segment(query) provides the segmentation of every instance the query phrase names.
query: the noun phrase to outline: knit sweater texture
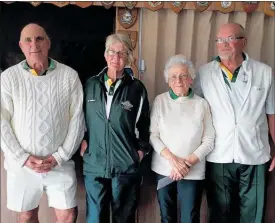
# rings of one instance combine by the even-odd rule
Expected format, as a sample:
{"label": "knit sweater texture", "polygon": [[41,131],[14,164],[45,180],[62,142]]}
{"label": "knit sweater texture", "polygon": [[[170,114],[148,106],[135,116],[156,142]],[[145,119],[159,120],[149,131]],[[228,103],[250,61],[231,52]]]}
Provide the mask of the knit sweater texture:
{"label": "knit sweater texture", "polygon": [[49,70],[45,76],[35,76],[23,68],[24,61],[9,68],[1,74],[1,148],[5,156],[5,165],[12,167],[12,164],[17,163],[22,167],[30,155],[41,157],[54,156],[59,165],[69,160],[78,148],[83,137],[85,127],[82,107],[83,103],[83,93],[82,86],[76,71],[69,67],[56,61],[56,68],[53,70]]}

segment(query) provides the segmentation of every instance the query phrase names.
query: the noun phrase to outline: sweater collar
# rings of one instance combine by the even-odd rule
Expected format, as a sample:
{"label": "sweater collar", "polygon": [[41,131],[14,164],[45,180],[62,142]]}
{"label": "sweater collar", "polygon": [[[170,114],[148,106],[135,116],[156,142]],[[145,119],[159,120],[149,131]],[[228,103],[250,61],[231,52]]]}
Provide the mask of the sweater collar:
{"label": "sweater collar", "polygon": [[169,90],[169,94],[172,99],[175,100],[179,98],[184,98],[189,99],[193,98],[194,94],[192,88],[189,88],[188,95],[186,96],[182,96],[180,97],[175,94],[171,88]]}

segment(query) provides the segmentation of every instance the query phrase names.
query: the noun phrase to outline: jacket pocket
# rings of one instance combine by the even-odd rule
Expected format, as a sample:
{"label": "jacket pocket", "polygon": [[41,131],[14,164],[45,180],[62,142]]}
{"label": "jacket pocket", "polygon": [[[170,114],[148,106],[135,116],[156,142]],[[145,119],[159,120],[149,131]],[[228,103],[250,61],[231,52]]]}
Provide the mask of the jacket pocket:
{"label": "jacket pocket", "polygon": [[256,136],[256,138],[259,150],[260,150],[264,149],[264,145],[261,138],[261,134],[260,136],[261,132],[259,126],[255,126]]}

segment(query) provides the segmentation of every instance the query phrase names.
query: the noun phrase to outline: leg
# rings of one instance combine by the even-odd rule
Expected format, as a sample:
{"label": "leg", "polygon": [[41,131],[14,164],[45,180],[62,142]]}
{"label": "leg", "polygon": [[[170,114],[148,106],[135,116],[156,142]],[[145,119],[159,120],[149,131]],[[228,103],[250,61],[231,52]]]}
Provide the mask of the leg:
{"label": "leg", "polygon": [[31,170],[27,170],[24,168],[17,173],[7,171],[7,208],[11,210],[19,213],[19,223],[38,223],[38,206],[41,198],[43,194],[43,186],[39,174],[34,174]]}
{"label": "leg", "polygon": [[68,209],[63,210],[59,209],[54,209],[54,210],[56,217],[56,223],[76,223],[77,215],[78,214],[77,207]]}
{"label": "leg", "polygon": [[264,218],[264,214],[266,197],[267,177],[269,162],[261,165],[243,165],[240,169],[240,190],[239,194],[240,198],[240,223],[250,223],[252,222],[259,223],[263,222]]}
{"label": "leg", "polygon": [[[164,187],[157,191],[158,200],[160,208],[161,216],[161,222],[164,223],[173,223],[177,222],[177,183],[174,182]],[[157,181],[163,178],[164,176],[157,174]]]}
{"label": "leg", "polygon": [[206,162],[206,178],[207,200],[209,211],[209,222],[212,223],[238,223],[239,219],[239,213],[238,209],[239,205],[236,198],[238,194],[237,174],[237,170],[238,164],[233,163],[225,164]]}
{"label": "leg", "polygon": [[110,220],[110,212],[111,190],[111,180],[109,179],[95,177],[89,176],[85,176],[85,180],[86,198],[86,204],[87,208],[86,213],[86,223],[108,223]]}
{"label": "leg", "polygon": [[38,220],[38,208],[35,208],[35,209],[28,211],[24,212],[20,212],[19,215],[19,223],[36,223],[40,222]]}
{"label": "leg", "polygon": [[180,201],[181,218],[181,222],[184,223],[199,223],[200,221],[200,209],[202,196],[203,186],[203,180],[182,180],[177,183],[178,197]]}
{"label": "leg", "polygon": [[137,174],[128,174],[126,175],[121,175],[112,179],[112,197],[113,197],[111,205],[112,207],[113,219],[112,223],[135,223],[135,213],[136,211],[139,194],[140,187],[140,183],[141,177]]}
{"label": "leg", "polygon": [[69,161],[61,166],[55,167],[55,168],[43,176],[43,183],[48,200],[49,206],[54,208],[57,223],[72,223],[76,222],[77,214],[77,203],[76,199],[77,185],[76,175],[74,169],[74,165],[73,161]]}

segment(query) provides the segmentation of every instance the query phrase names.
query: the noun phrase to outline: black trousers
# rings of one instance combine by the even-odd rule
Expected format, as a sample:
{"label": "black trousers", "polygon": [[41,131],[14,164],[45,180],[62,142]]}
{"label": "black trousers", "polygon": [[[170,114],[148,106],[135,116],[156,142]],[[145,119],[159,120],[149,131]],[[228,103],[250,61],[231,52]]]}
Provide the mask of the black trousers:
{"label": "black trousers", "polygon": [[[162,188],[157,192],[158,200],[160,208],[161,216],[161,223],[175,223],[179,221],[177,221],[178,211],[178,206],[177,204],[179,199],[180,223],[200,223],[200,211],[201,201],[203,189],[203,180],[179,180],[181,181],[174,182]],[[157,174],[157,180],[161,180],[164,176]]]}
{"label": "black trousers", "polygon": [[259,223],[263,222],[266,197],[267,175],[270,162],[260,165],[246,165],[235,163],[229,163],[225,164],[217,163],[207,162],[206,167],[206,177],[207,197],[207,201],[209,209],[209,223]]}
{"label": "black trousers", "polygon": [[86,216],[86,223],[106,223],[110,222],[110,206],[112,211],[112,223],[135,223],[135,215],[140,188],[140,175],[136,174],[130,174],[128,175],[121,175],[110,179],[90,176],[85,176],[86,200],[87,209]]}

